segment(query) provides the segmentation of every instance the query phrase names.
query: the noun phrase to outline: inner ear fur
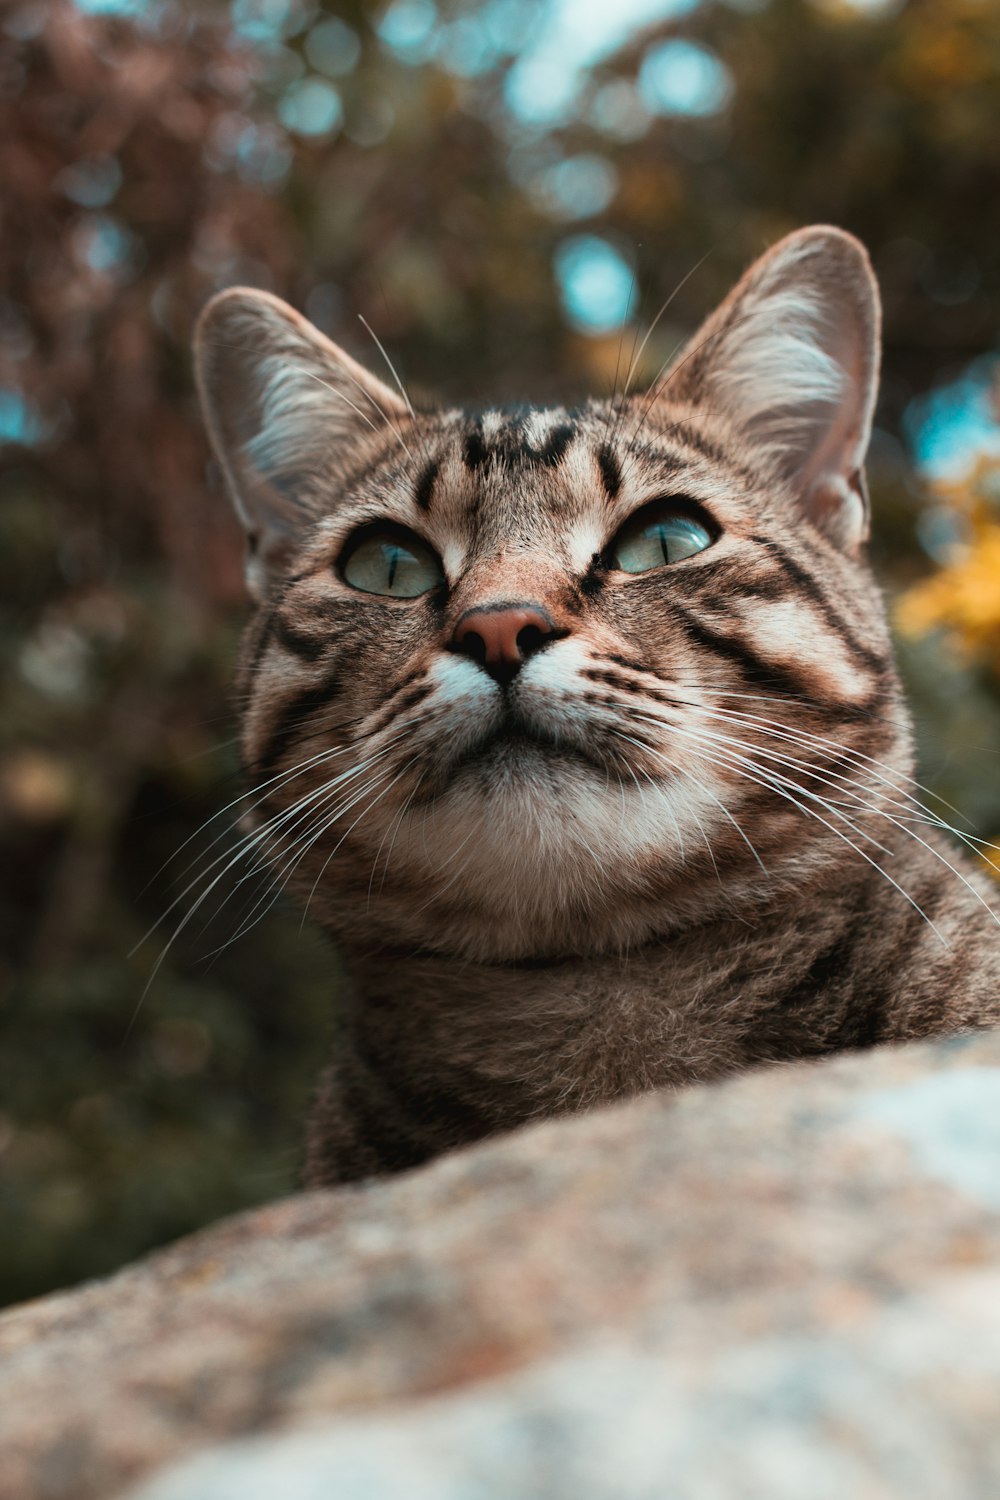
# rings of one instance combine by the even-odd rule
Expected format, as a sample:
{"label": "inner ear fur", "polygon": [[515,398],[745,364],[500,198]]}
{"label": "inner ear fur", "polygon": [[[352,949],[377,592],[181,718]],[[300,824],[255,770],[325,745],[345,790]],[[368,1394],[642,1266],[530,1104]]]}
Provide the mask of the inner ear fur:
{"label": "inner ear fur", "polygon": [[408,418],[403,400],[278,297],[259,290],[237,287],[220,292],[206,305],[195,330],[194,349],[196,382],[211,442],[248,540],[247,582],[252,595],[259,599],[285,569],[298,532],[317,513],[318,489],[355,469],[360,445]]}
{"label": "inner ear fur", "polygon": [[808,519],[844,548],[855,548],[868,536],[869,509],[863,473],[877,391],[880,341],[880,305],[877,285],[867,253],[857,238],[833,226],[812,226],[789,235],[756,261],[682,351],[664,380],[662,398],[723,415],[741,428],[747,439],[793,489]]}

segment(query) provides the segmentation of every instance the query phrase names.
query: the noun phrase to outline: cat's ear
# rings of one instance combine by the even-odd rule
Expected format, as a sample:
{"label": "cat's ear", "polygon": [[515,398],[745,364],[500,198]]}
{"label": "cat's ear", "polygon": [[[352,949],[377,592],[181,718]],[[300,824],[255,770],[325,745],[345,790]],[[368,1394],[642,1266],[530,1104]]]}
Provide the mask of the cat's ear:
{"label": "cat's ear", "polygon": [[204,309],[197,326],[194,343],[196,380],[210,437],[248,540],[247,583],[253,598],[262,598],[272,579],[284,573],[298,531],[319,509],[322,487],[356,467],[365,442],[407,416],[403,401],[280,299],[262,291],[234,287],[216,295]]}
{"label": "cat's ear", "polygon": [[877,286],[866,251],[853,236],[830,226],[815,226],[790,234],[756,262],[681,353],[664,381],[664,397],[726,415],[772,461],[794,489],[808,517],[840,546],[855,549],[868,534],[869,510],[863,470],[877,391],[879,356],[880,305]]}

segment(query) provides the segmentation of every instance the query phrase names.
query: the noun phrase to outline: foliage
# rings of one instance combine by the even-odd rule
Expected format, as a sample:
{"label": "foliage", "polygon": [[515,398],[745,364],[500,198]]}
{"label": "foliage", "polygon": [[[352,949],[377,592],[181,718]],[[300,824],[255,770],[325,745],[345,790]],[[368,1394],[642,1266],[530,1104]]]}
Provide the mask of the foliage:
{"label": "foliage", "polygon": [[[0,13],[0,466],[0,820],[7,854],[0,872],[0,1217],[0,1301],[101,1271],[218,1213],[292,1188],[301,1117],[340,985],[331,954],[280,902],[232,943],[259,893],[225,880],[159,961],[198,865],[216,856],[239,786],[228,685],[243,606],[239,539],[211,467],[195,409],[186,347],[197,310],[216,286],[243,281],[277,290],[371,363],[381,357],[354,321],[364,313],[417,390],[467,400],[568,395],[620,383],[637,350],[635,383],[649,379],[750,257],[787,227],[825,218],[857,231],[871,247],[887,303],[885,388],[871,466],[879,524],[875,554],[917,639],[903,645],[935,782],[989,833],[1000,827],[995,762],[962,746],[989,743],[1000,727],[997,522],[984,471],[943,496],[926,495],[905,454],[916,398],[997,347],[1000,330],[1000,166],[994,106],[1000,87],[1000,11],[975,0],[922,0],[861,12],[838,0],[778,0],[742,7],[705,0],[583,62],[562,103],[545,100],[545,72],[575,38],[545,40],[557,0],[399,0],[388,10],[362,0],[139,1],[11,0]],[[633,313],[596,317],[576,301],[571,270],[600,252],[634,281]],[[965,517],[968,549],[935,575],[914,527],[919,513]],[[968,659],[952,665],[925,630],[942,624],[961,635]],[[672,296],[643,348],[642,333]]]}
{"label": "foliage", "polygon": [[982,660],[1000,679],[1000,464],[984,457],[961,481],[937,485],[939,502],[964,522],[962,540],[954,546],[955,556],[933,575],[911,586],[901,597],[896,608],[899,627],[913,635],[944,628],[967,658]]}

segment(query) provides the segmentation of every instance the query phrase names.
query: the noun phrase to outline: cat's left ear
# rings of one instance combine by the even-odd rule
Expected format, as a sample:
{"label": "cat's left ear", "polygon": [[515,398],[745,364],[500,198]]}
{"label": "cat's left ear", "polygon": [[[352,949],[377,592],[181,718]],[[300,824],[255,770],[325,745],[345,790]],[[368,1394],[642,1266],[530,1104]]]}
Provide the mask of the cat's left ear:
{"label": "cat's left ear", "polygon": [[756,262],[681,353],[664,382],[663,398],[720,413],[735,422],[753,448],[764,453],[794,489],[809,519],[841,547],[854,550],[868,534],[869,508],[863,470],[877,392],[879,357],[880,305],[876,281],[865,249],[855,237],[835,227],[815,226],[790,234]]}
{"label": "cat's left ear", "polygon": [[210,300],[197,324],[194,345],[196,379],[208,430],[248,541],[247,580],[249,592],[258,601],[285,571],[298,534],[324,508],[325,489],[363,464],[366,445],[395,431],[408,414],[404,401],[279,298],[255,289],[230,288]]}

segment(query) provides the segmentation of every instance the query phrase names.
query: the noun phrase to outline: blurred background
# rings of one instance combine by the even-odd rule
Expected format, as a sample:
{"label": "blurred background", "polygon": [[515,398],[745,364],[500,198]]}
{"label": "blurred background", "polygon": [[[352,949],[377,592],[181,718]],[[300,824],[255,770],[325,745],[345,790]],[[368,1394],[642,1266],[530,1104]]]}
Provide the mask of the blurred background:
{"label": "blurred background", "polygon": [[391,5],[310,0],[6,0],[0,9],[0,819],[0,1303],[106,1271],[173,1235],[293,1188],[302,1121],[338,988],[336,964],[323,939],[280,902],[242,933],[247,894],[223,884],[163,953],[186,909],[189,860],[232,824],[220,810],[240,793],[230,683],[243,609],[241,545],[197,421],[188,351],[192,321],[210,292],[237,281],[276,290],[378,370],[381,358],[358,319],[365,315],[414,390],[471,402],[603,392],[666,296],[684,282],[645,351],[647,380],[754,256],[791,227],[822,220],[849,227],[869,244],[886,300],[885,378],[869,469],[877,519],[875,561],[891,594],[929,782],[985,837],[1000,835],[1000,5],[987,0],[395,0]]}

